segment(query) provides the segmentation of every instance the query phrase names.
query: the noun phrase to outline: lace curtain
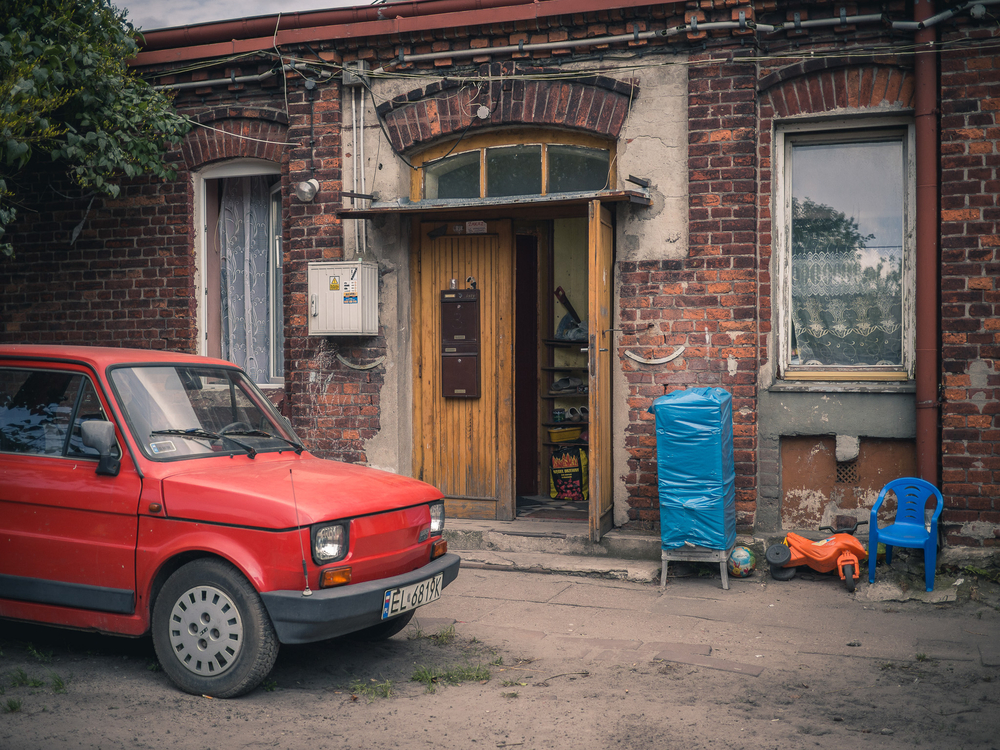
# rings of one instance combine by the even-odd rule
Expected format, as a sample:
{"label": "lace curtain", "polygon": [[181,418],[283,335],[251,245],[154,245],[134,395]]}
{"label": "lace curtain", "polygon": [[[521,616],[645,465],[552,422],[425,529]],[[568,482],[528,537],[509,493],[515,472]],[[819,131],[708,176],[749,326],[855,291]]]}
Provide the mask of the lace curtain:
{"label": "lace curtain", "polygon": [[222,252],[220,265],[222,322],[222,357],[244,368],[256,383],[269,382],[271,345],[269,283],[269,238],[268,216],[270,201],[268,183],[263,176],[248,176],[223,180],[219,228]]}
{"label": "lace curtain", "polygon": [[844,366],[900,365],[902,361],[902,288],[901,283],[902,247],[878,249],[878,263],[866,267],[860,262],[866,248],[848,251],[807,251],[792,254],[792,364]]}

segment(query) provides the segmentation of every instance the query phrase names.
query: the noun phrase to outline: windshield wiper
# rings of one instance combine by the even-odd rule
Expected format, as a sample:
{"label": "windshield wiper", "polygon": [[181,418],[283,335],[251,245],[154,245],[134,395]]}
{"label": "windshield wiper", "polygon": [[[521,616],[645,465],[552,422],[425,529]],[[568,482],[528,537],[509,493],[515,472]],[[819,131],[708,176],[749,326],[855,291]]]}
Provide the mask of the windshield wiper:
{"label": "windshield wiper", "polygon": [[226,436],[231,435],[254,437],[260,437],[274,439],[283,441],[293,447],[296,454],[301,454],[305,449],[303,445],[279,435],[260,430],[239,431],[233,430],[225,433]]}
{"label": "windshield wiper", "polygon": [[151,431],[150,435],[171,435],[188,438],[197,439],[222,440],[228,440],[245,450],[252,460],[258,452],[253,447],[241,441],[234,439],[227,434],[223,434],[211,432],[197,428],[189,429],[168,429]]}

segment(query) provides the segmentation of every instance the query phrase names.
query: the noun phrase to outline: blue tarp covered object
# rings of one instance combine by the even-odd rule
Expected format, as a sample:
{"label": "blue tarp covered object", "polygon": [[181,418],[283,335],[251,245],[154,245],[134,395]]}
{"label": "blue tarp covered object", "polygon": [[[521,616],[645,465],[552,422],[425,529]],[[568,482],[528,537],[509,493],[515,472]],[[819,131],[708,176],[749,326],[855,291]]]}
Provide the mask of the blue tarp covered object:
{"label": "blue tarp covered object", "polygon": [[734,546],[736,538],[735,507],[735,476],[733,446],[732,397],[726,390],[719,388],[697,388],[672,392],[655,400],[649,410],[655,417],[662,550],[670,550],[684,546],[686,542],[706,548],[725,550]]}

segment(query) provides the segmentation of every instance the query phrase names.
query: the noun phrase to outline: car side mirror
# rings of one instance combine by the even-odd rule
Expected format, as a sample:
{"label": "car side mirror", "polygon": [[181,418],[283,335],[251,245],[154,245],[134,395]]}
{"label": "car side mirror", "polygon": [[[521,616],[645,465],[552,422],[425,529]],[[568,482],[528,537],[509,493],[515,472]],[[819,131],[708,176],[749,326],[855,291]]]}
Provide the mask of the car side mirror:
{"label": "car side mirror", "polygon": [[100,458],[96,471],[99,475],[117,476],[120,470],[120,460],[112,455],[112,450],[117,446],[114,426],[111,422],[102,420],[88,420],[80,424],[82,441],[84,445],[98,451]]}

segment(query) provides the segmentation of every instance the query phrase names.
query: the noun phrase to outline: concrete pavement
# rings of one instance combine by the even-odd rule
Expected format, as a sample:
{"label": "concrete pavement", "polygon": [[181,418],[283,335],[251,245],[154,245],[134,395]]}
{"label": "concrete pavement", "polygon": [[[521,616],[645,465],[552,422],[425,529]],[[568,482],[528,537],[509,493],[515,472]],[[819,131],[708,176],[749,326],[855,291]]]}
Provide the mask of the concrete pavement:
{"label": "concrete pavement", "polygon": [[[459,576],[438,601],[420,609],[410,627],[430,634],[453,626],[458,635],[514,656],[492,670],[503,695],[516,700],[495,720],[488,701],[477,721],[488,727],[501,722],[513,744],[537,747],[578,747],[586,735],[612,726],[614,738],[594,747],[731,748],[846,747],[899,750],[923,743],[930,747],[995,748],[1000,731],[1000,706],[995,685],[1000,679],[1000,587],[969,580],[944,582],[937,592],[953,592],[934,605],[906,590],[908,572],[868,585],[864,578],[853,595],[833,576],[804,574],[791,581],[774,581],[761,570],[748,579],[731,579],[731,588],[724,591],[717,571],[669,579],[662,589],[656,575],[645,581],[593,576],[582,569],[555,573],[555,566],[572,567],[544,553],[472,551]],[[549,742],[536,730],[572,713],[574,718],[556,741]],[[630,568],[632,561],[604,560],[605,571]],[[527,701],[544,699],[540,714]]]}

